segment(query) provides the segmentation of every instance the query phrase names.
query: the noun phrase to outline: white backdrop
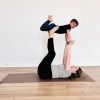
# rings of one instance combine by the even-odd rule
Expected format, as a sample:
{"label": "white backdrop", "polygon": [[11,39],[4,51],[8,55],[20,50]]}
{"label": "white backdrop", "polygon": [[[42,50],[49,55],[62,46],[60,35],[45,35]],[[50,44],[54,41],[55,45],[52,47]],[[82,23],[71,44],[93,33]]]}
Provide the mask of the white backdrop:
{"label": "white backdrop", "polygon": [[[96,65],[100,65],[100,14],[100,10],[99,12],[100,6],[100,0],[0,0],[0,66],[29,66],[38,66],[38,65],[42,59],[47,53],[47,39],[48,37],[47,32],[41,32],[39,29],[41,25],[46,19],[48,14],[52,14],[54,18],[54,22],[59,25],[62,25],[70,23],[69,22],[72,18],[76,18],[79,22],[79,27],[78,27],[71,32],[72,37],[76,42],[72,47],[72,52],[71,63],[75,65],[79,65],[83,66],[83,65],[87,66]],[[54,40],[55,44],[55,46],[56,56],[53,62],[53,64],[61,64],[62,62],[64,46],[65,44],[65,40],[64,35],[55,34]]]}

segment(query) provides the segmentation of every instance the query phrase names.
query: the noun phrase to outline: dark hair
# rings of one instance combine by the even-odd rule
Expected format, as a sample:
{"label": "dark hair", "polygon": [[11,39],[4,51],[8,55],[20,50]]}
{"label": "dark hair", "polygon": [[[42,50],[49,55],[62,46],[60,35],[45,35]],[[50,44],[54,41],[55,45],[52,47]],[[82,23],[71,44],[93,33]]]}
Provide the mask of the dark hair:
{"label": "dark hair", "polygon": [[69,22],[75,22],[77,26],[79,25],[78,21],[75,19],[73,19]]}
{"label": "dark hair", "polygon": [[79,69],[75,72],[77,73],[72,73],[70,77],[68,77],[68,79],[73,80],[76,78],[79,78],[83,76],[83,72],[81,68],[79,66]]}

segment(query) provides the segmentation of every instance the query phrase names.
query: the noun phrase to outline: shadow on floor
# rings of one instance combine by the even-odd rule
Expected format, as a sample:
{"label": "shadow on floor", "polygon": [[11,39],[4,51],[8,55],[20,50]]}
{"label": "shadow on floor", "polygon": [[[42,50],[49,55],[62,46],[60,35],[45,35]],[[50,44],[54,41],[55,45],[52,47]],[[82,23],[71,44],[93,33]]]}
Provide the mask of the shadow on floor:
{"label": "shadow on floor", "polygon": [[[18,73],[16,74],[8,74],[5,78],[0,81],[0,84],[7,83],[25,83],[38,82],[70,82],[72,81],[68,79],[59,79],[45,80],[39,79],[38,75],[36,74],[38,73]],[[96,82],[91,78],[91,77],[86,74],[85,77],[77,79],[71,82]]]}

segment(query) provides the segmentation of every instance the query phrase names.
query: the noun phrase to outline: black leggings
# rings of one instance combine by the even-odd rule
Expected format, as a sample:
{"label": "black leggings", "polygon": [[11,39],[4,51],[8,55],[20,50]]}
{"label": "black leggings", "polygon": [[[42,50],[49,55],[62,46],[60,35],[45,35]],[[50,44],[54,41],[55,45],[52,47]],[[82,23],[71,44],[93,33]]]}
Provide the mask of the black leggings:
{"label": "black leggings", "polygon": [[45,56],[41,62],[38,67],[38,74],[41,79],[52,79],[52,75],[51,64],[55,56],[55,52],[54,47],[53,38],[49,38],[48,40],[47,49],[48,47],[48,52],[46,56]]}

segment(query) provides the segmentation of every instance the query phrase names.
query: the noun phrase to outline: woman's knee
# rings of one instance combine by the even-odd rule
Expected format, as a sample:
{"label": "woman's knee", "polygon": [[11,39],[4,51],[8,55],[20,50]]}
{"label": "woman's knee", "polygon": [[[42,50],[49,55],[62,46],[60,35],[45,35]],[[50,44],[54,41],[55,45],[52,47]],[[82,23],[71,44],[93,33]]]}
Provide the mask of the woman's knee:
{"label": "woman's knee", "polygon": [[56,53],[54,50],[54,53],[53,51],[55,57]]}
{"label": "woman's knee", "polygon": [[52,55],[54,58],[56,54],[56,52],[54,51],[51,51],[49,52],[51,56]]}

